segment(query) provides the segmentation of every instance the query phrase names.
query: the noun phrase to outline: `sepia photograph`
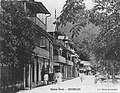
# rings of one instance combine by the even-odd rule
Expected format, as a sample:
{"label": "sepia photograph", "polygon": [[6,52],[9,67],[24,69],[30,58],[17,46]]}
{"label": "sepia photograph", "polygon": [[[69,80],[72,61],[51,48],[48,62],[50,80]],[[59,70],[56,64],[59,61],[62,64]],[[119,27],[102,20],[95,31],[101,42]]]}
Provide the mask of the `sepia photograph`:
{"label": "sepia photograph", "polygon": [[0,0],[0,93],[120,93],[120,31],[120,0]]}

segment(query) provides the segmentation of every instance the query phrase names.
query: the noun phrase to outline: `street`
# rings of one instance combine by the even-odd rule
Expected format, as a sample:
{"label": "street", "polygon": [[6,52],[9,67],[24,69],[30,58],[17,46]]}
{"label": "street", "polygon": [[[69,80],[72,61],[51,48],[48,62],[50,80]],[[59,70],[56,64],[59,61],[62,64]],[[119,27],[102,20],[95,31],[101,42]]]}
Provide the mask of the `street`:
{"label": "street", "polygon": [[78,77],[74,79],[65,81],[60,84],[54,84],[41,87],[38,87],[31,90],[23,90],[16,93],[97,93],[95,92],[103,93],[107,93],[105,92],[110,93],[120,93],[120,82],[116,84],[112,84],[111,82],[104,83],[106,82],[102,83],[98,82],[97,84],[94,84],[94,76],[85,76],[83,82],[81,82],[79,77]]}

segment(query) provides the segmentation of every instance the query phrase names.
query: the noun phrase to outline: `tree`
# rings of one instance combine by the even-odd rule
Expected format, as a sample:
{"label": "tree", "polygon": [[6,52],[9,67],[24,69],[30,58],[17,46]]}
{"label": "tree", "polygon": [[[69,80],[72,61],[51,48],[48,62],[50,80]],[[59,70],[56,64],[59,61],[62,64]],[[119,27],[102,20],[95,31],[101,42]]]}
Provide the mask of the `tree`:
{"label": "tree", "polygon": [[[84,0],[66,0],[66,4],[64,6],[60,16],[58,18],[59,22],[60,20],[59,24],[60,22],[59,26],[63,27],[66,26],[67,23],[71,23],[72,25],[72,27],[69,32],[72,33],[71,38],[75,44],[79,47],[80,51],[79,49],[80,54],[82,54],[87,57],[87,59],[88,61],[91,54],[91,46],[93,41],[96,36],[93,31],[92,35],[89,30],[92,28],[87,26],[92,24],[89,24],[89,13],[90,11],[86,9],[84,2]],[[85,27],[87,31],[85,31],[83,30]],[[93,28],[92,30],[94,30]]]}
{"label": "tree", "polygon": [[[119,61],[120,52],[119,51],[119,40],[120,35],[119,31],[120,23],[120,1],[118,0],[94,0],[95,6],[94,5],[93,9],[89,10],[86,9],[83,2],[85,0],[67,0],[65,5],[64,6],[61,14],[59,18],[62,25],[63,26],[68,22],[69,22],[73,23],[73,27],[70,31],[74,32],[72,37],[76,36],[81,30],[83,28],[88,24],[91,23],[95,25],[95,26],[99,26],[100,30],[100,32],[96,39],[95,38],[94,42],[91,47],[93,55],[94,53],[96,60],[96,61],[100,61],[100,65],[102,66],[102,62],[105,61],[104,63],[106,66],[106,70],[107,68],[107,64],[109,61],[110,66],[114,68],[113,74],[114,73],[115,73],[114,71],[118,69],[117,68],[116,66],[120,66]],[[81,24],[82,22],[82,26]],[[113,76],[114,78],[114,75]]]}
{"label": "tree", "polygon": [[0,34],[1,52],[0,56],[1,58],[1,62],[2,64],[6,64],[12,66],[13,68],[15,67],[22,68],[26,65],[31,63],[32,62],[33,54],[34,54],[33,51],[34,50],[36,45],[36,41],[38,40],[38,36],[39,32],[38,31],[35,27],[35,24],[30,20],[26,17],[28,16],[24,9],[23,3],[22,2],[8,1],[3,1],[5,0],[1,1],[1,5],[3,10],[2,13],[0,20]]}
{"label": "tree", "polygon": [[85,0],[67,0],[64,6],[63,7],[62,12],[61,10],[61,15],[57,18],[60,22],[59,25],[61,26],[65,26],[67,22],[68,24],[68,22],[72,23],[73,26],[70,31],[72,34],[72,38],[78,35],[79,33],[82,29],[82,28],[86,26],[87,22],[88,18],[87,20],[88,16],[88,13],[89,11],[85,9],[85,4],[82,2]]}
{"label": "tree", "polygon": [[[96,42],[97,51],[99,50],[100,51],[95,53],[97,53],[96,55],[100,56],[105,60],[117,61],[116,65],[117,64],[119,64],[119,53],[120,55],[119,48],[119,38],[120,36],[119,31],[120,17],[119,19],[120,11],[119,13],[120,7],[119,8],[120,4],[120,1],[118,0],[95,0],[96,5],[93,10],[95,15],[96,14],[97,14],[96,18],[98,19],[93,18],[92,22],[93,20],[97,26],[98,24],[101,29],[101,31],[98,37],[97,38],[95,44]],[[96,20],[100,20],[99,23],[97,22],[96,21]],[[97,11],[99,10],[100,12]]]}
{"label": "tree", "polygon": [[101,31],[97,38],[96,39],[94,46],[95,49],[94,49],[96,57],[100,62],[100,66],[103,67],[103,65],[105,69],[112,74],[113,81],[115,78],[115,74],[119,72],[120,62],[119,58],[120,54],[119,49],[120,45],[119,47],[120,41],[119,43],[120,36],[119,31],[120,17],[119,19],[120,14],[119,9],[120,11],[120,1],[118,0],[95,0],[95,4],[96,4],[92,11],[90,15],[90,17],[93,16],[93,17],[90,21],[96,25],[98,25],[100,27]]}

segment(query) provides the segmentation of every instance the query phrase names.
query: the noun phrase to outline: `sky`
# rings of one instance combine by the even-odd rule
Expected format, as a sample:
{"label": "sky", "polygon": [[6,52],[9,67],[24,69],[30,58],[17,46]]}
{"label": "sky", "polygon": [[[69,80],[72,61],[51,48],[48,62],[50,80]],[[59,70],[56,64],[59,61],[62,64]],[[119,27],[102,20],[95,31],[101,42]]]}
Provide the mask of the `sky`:
{"label": "sky", "polygon": [[[52,15],[48,18],[47,31],[47,32],[54,31],[55,27],[53,24],[53,23],[55,20],[55,9],[56,11],[56,17],[58,17],[59,16],[61,11],[62,11],[62,7],[63,7],[66,1],[67,0],[34,0],[37,1],[42,2],[47,9],[48,9],[51,14]],[[89,9],[91,9],[93,6],[92,0],[85,0],[86,7]]]}

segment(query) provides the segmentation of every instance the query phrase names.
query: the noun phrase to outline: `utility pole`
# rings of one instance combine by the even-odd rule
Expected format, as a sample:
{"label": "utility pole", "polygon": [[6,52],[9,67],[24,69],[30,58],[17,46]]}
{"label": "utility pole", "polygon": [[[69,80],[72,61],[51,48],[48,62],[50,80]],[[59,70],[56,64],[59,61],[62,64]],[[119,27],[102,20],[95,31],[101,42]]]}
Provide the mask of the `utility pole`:
{"label": "utility pole", "polygon": [[26,85],[25,81],[26,83],[26,79],[25,76],[26,78],[25,74],[27,74],[25,72],[26,70],[24,65],[23,72],[23,85],[25,90]]}

